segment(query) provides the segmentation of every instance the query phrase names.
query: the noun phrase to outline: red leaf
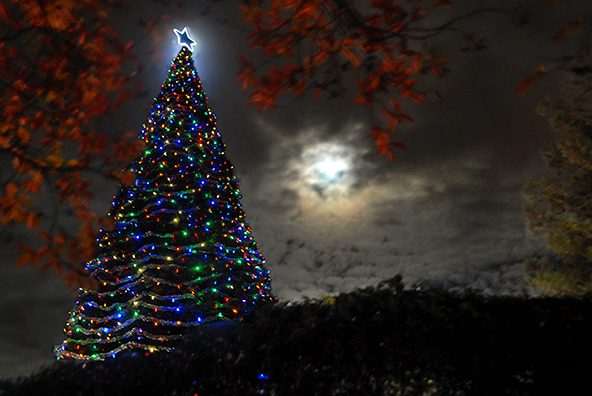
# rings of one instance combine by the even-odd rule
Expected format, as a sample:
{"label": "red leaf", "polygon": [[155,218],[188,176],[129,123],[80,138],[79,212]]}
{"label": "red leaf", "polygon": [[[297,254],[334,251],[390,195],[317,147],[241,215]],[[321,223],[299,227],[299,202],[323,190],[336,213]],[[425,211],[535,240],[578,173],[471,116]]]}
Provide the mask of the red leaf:
{"label": "red leaf", "polygon": [[389,104],[393,107],[396,112],[399,112],[401,109],[401,104],[397,101],[393,99],[390,99],[389,102]]}
{"label": "red leaf", "polygon": [[571,33],[571,27],[567,27],[563,28],[558,31],[553,35],[552,40],[559,40],[565,37],[569,34]]}
{"label": "red leaf", "polygon": [[443,75],[439,67],[436,63],[432,63],[431,65],[431,69],[433,73],[436,77],[441,78]]}
{"label": "red leaf", "polygon": [[40,271],[43,272],[50,268],[54,267],[56,271],[57,275],[58,274],[61,272],[60,269],[60,265],[58,261],[54,260],[53,260],[49,262],[48,262],[41,267]]}
{"label": "red leaf", "polygon": [[11,23],[12,21],[12,19],[10,15],[10,10],[9,10],[7,5],[5,4],[0,4],[0,15],[6,22]]}
{"label": "red leaf", "polygon": [[523,96],[529,88],[534,81],[536,77],[530,77],[522,80],[518,85],[516,91],[516,95],[519,96]]}
{"label": "red leaf", "polygon": [[355,103],[362,105],[365,105],[369,107],[372,107],[374,100],[373,96],[364,92],[358,92],[355,97]]}
{"label": "red leaf", "polygon": [[26,245],[20,244],[15,244],[15,247],[24,253],[28,253],[27,252],[32,254],[32,253],[36,252],[36,249],[32,247]]}
{"label": "red leaf", "polygon": [[27,220],[27,227],[30,229],[34,229],[38,227],[39,227],[40,223],[39,218],[36,213],[29,213]]}
{"label": "red leaf", "polygon": [[14,195],[18,190],[18,188],[16,184],[14,183],[10,183],[5,186],[7,196],[14,196]]}
{"label": "red leaf", "polygon": [[400,116],[405,120],[410,123],[413,124],[414,122],[413,118],[408,114],[403,112],[400,112]]}
{"label": "red leaf", "polygon": [[356,67],[360,66],[361,62],[361,60],[359,56],[354,52],[348,48],[346,47],[342,47],[342,51],[348,60],[352,62],[355,66]]}
{"label": "red leaf", "polygon": [[18,268],[22,267],[25,263],[31,259],[32,255],[31,253],[25,253],[21,255],[17,261],[16,266]]}
{"label": "red leaf", "polygon": [[48,253],[50,253],[49,246],[45,245],[40,248],[37,253],[36,256],[40,257],[47,256],[52,256]]}
{"label": "red leaf", "polygon": [[422,61],[420,56],[418,55],[417,55],[413,57],[412,66],[412,72],[415,73],[419,73],[419,72],[421,69],[421,65]]}
{"label": "red leaf", "polygon": [[9,24],[14,28],[18,30],[22,29],[22,23],[18,22],[15,22],[10,14],[10,11],[7,5],[3,3],[0,3],[0,16]]}
{"label": "red leaf", "polygon": [[548,73],[548,71],[545,65],[543,64],[541,64],[534,69],[534,73],[537,75],[543,75]]}
{"label": "red leaf", "polygon": [[379,75],[373,74],[368,78],[369,88],[370,91],[377,91],[380,85],[381,79]]}
{"label": "red leaf", "polygon": [[126,172],[122,174],[121,181],[124,185],[129,186],[130,186],[135,182],[136,176],[134,172]]}
{"label": "red leaf", "polygon": [[328,54],[326,51],[322,50],[316,54],[314,55],[313,62],[315,66],[317,66],[323,63],[328,56]]}
{"label": "red leaf", "polygon": [[283,68],[283,72],[285,75],[292,76],[302,71],[302,69],[299,65],[284,64],[282,70]]}
{"label": "red leaf", "polygon": [[96,147],[99,151],[104,149],[106,147],[108,140],[107,136],[105,135],[99,135],[96,140],[95,143],[95,149]]}

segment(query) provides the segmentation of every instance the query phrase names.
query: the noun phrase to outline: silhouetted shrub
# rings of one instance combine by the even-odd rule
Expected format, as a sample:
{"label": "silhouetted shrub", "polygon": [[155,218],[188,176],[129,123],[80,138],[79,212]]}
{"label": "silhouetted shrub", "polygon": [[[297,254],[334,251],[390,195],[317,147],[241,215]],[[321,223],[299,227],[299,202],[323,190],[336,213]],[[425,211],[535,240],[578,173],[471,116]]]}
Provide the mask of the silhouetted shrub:
{"label": "silhouetted shrub", "polygon": [[283,303],[257,311],[241,321],[218,322],[202,326],[174,352],[148,355],[128,353],[112,360],[84,364],[70,361],[61,361],[31,376],[0,382],[0,396],[25,395],[93,396],[138,395],[234,395],[450,395],[542,395],[583,394],[589,391],[588,376],[592,369],[589,358],[592,354],[592,304],[590,300],[545,298],[488,297],[472,292],[455,293],[436,289],[420,291],[403,289],[399,278],[373,287],[322,299],[290,304]]}

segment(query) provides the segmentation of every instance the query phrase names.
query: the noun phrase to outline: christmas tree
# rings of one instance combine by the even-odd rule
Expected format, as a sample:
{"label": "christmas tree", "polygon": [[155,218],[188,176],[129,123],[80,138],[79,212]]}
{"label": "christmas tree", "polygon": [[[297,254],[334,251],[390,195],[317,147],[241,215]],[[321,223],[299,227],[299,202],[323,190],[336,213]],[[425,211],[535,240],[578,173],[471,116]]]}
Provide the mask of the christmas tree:
{"label": "christmas tree", "polygon": [[172,63],[169,74],[152,106],[151,111],[140,135],[147,142],[146,150],[125,169],[135,174],[135,183],[120,186],[109,213],[115,224],[112,230],[100,230],[98,240],[98,256],[86,264],[86,268],[98,283],[97,289],[79,289],[79,296],[64,330],[68,338],[54,350],[58,359],[69,357],[88,361],[104,359],[129,349],[141,349],[147,352],[170,351],[195,327],[208,322],[238,318],[253,310],[275,302],[271,293],[269,272],[263,267],[264,259],[258,250],[240,203],[241,196],[232,166],[224,152],[225,148],[193,62],[191,49],[194,43],[185,32],[175,30],[183,47]]}

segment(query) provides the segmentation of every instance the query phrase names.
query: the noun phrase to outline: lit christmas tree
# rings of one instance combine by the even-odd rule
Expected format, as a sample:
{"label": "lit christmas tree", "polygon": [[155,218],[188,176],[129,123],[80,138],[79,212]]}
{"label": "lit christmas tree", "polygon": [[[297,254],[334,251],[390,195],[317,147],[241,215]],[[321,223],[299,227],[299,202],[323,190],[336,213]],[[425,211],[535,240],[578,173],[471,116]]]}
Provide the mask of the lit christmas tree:
{"label": "lit christmas tree", "polygon": [[79,290],[79,297],[64,330],[68,338],[55,349],[56,357],[96,360],[112,357],[126,349],[142,349],[150,352],[171,350],[195,327],[208,322],[239,318],[247,313],[277,301],[271,294],[269,272],[263,267],[264,261],[253,239],[240,203],[241,196],[232,166],[224,154],[224,145],[193,62],[191,49],[195,42],[183,31],[175,30],[183,47],[173,62],[168,77],[154,103],[140,136],[147,142],[147,149],[125,169],[136,174],[135,182],[131,186],[121,185],[109,213],[116,225],[112,231],[101,230],[98,239],[98,256],[87,264],[86,268],[99,283],[98,290]]}

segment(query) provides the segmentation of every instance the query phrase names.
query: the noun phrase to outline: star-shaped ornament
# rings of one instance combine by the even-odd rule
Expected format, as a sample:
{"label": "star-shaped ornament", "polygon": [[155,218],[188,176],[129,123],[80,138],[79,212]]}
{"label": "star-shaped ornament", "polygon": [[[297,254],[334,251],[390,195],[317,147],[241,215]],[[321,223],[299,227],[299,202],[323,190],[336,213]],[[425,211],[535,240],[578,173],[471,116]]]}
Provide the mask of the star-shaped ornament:
{"label": "star-shaped ornament", "polygon": [[173,29],[174,33],[177,35],[178,41],[179,44],[187,48],[192,52],[193,50],[193,46],[197,44],[196,43],[192,38],[190,38],[186,27],[181,31],[180,32],[177,28]]}

